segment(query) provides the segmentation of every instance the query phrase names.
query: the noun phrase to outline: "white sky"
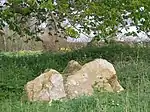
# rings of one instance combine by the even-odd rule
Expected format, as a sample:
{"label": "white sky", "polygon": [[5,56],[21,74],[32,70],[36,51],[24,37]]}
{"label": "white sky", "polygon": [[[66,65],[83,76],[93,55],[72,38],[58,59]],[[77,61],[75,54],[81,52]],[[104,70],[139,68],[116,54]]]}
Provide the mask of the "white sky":
{"label": "white sky", "polygon": [[3,5],[4,4],[6,0],[0,0],[0,5]]}

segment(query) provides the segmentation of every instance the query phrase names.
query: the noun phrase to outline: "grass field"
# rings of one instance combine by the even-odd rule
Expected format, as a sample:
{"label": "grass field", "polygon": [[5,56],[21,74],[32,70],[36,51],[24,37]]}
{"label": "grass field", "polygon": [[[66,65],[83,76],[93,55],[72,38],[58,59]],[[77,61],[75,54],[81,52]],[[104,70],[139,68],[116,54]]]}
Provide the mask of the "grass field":
{"label": "grass field", "polygon": [[[33,53],[0,53],[0,112],[150,112],[150,48],[138,47],[133,47],[118,45],[111,45],[98,48],[95,47],[91,48],[84,48],[84,49],[67,53],[41,53],[37,52]],[[96,58],[100,58],[100,57],[108,60],[113,63],[115,68],[117,72],[117,75],[119,79],[121,84],[125,89],[125,91],[119,94],[115,93],[103,93],[95,92],[94,95],[89,97],[85,96],[75,99],[64,101],[53,101],[51,105],[45,102],[36,102],[32,103],[25,100],[22,96],[24,94],[23,87],[27,82],[33,79],[41,73],[47,68],[53,68],[61,72],[62,72],[66,65],[69,60],[73,59],[78,61],[82,64],[87,62]]]}

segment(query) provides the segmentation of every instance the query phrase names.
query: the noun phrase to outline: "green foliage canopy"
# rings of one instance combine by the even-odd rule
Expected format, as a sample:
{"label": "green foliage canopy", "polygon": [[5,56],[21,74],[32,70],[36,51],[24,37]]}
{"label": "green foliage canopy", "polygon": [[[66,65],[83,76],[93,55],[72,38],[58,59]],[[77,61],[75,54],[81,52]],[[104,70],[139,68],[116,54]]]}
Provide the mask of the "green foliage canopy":
{"label": "green foliage canopy", "polygon": [[[123,28],[128,25],[127,21],[125,20],[130,18],[132,21],[129,26],[136,26],[136,27],[139,32],[143,31],[147,33],[150,31],[150,1],[148,0],[53,0],[8,0],[5,4],[1,6],[0,10],[0,28],[3,28],[5,26],[4,21],[8,24],[10,29],[15,31],[21,35],[27,34],[32,35],[33,35],[40,31],[37,29],[36,31],[32,32],[26,22],[30,17],[34,17],[39,21],[35,24],[39,26],[42,22],[46,22],[48,19],[48,26],[56,29],[57,31],[59,27],[60,28],[64,30],[60,25],[61,22],[66,18],[68,19],[72,26],[74,26],[79,23],[84,30],[83,31],[89,34],[92,30],[99,34],[97,35],[100,37],[112,37],[116,35],[116,32],[119,32],[119,28]],[[70,31],[68,34],[73,34],[75,38],[76,36],[77,38],[76,32],[73,30],[67,30],[67,32]],[[54,23],[53,25],[51,24]]]}

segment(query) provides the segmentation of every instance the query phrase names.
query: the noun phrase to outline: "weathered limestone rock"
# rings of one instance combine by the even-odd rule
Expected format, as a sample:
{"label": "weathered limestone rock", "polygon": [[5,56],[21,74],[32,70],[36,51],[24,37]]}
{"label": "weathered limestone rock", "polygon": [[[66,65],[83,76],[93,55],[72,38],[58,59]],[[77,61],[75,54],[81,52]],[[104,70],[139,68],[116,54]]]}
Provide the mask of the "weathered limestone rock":
{"label": "weathered limestone rock", "polygon": [[67,77],[73,74],[81,69],[82,67],[77,61],[73,60],[72,60],[70,61],[69,61],[66,67],[63,72],[64,76]]}
{"label": "weathered limestone rock", "polygon": [[[76,61],[72,60],[70,61],[64,70],[63,73],[64,79],[61,74],[55,70],[51,69],[46,69],[45,72],[33,80],[28,82],[25,86],[25,89],[27,93],[28,99],[31,101],[45,101],[58,100],[62,98],[66,98],[66,96],[69,98],[74,98],[85,94],[86,95],[92,95],[94,91],[94,88],[101,89],[110,92],[119,92],[124,90],[122,86],[119,83],[117,78],[115,69],[114,69],[113,65],[106,60],[102,59],[96,59],[92,61],[87,63],[82,66]],[[64,86],[65,83],[65,88]]]}
{"label": "weathered limestone rock", "polygon": [[93,86],[95,87],[102,88],[110,92],[119,92],[123,90],[124,90],[120,84],[119,83],[117,79],[116,72],[112,64],[107,61],[108,60],[100,59],[95,59],[95,60],[88,63],[87,63],[81,67],[81,69],[76,72],[72,72],[72,75],[68,76],[67,79],[65,86],[66,88],[67,95],[70,99],[71,98],[77,97],[84,94],[89,95],[91,95],[93,92]]}
{"label": "weathered limestone rock", "polygon": [[44,101],[57,100],[61,98],[66,97],[66,94],[64,88],[63,82],[63,78],[61,74],[55,70],[51,69],[50,70],[42,74],[33,80],[28,82],[25,86],[25,90],[27,93],[27,94],[29,101]]}

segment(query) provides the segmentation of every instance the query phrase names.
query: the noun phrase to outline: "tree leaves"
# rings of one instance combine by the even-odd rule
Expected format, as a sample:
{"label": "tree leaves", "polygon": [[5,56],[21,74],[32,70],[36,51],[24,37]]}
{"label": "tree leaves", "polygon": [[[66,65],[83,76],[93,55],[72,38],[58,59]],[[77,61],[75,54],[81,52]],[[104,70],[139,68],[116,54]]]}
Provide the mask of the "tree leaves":
{"label": "tree leaves", "polygon": [[[80,24],[83,30],[81,31],[85,31],[88,35],[91,31],[97,32],[100,35],[102,35],[98,37],[106,37],[113,36],[116,32],[120,31],[116,28],[120,27],[124,27],[129,24],[127,24],[126,20],[130,18],[133,22],[129,25],[133,25],[137,27],[139,31],[144,31],[148,32],[149,29],[150,31],[150,9],[149,4],[150,6],[150,1],[148,0],[70,0],[56,0],[57,4],[56,3],[55,5],[53,0],[8,0],[7,6],[3,6],[3,10],[0,13],[0,27],[1,29],[4,25],[2,21],[5,21],[8,25],[9,23],[10,29],[11,29],[19,33],[24,31],[25,35],[28,32],[23,30],[28,29],[23,27],[25,23],[21,23],[23,22],[17,18],[30,18],[35,17],[37,20],[36,24],[39,25],[43,22],[49,22],[48,24],[53,30],[53,26],[58,26],[62,21],[64,17],[65,18],[69,19],[72,25],[79,24]],[[79,35],[77,31],[72,28],[73,26],[72,27],[68,27],[66,30],[67,35],[69,35],[74,38],[77,38]],[[55,20],[49,16],[52,12],[55,12]],[[20,30],[18,30],[18,27],[20,27]],[[35,33],[31,33],[29,34],[33,34]],[[58,28],[62,29],[61,27]],[[55,25],[54,24],[55,21]]]}
{"label": "tree leaves", "polygon": [[45,9],[45,8],[49,10],[53,10],[54,8],[53,3],[52,5],[52,0],[47,0],[49,1],[45,0],[42,0],[42,3],[40,4],[40,8]]}
{"label": "tree leaves", "polygon": [[71,27],[67,27],[66,30],[66,34],[71,37],[74,38],[78,38],[79,37],[79,33],[74,29]]}

